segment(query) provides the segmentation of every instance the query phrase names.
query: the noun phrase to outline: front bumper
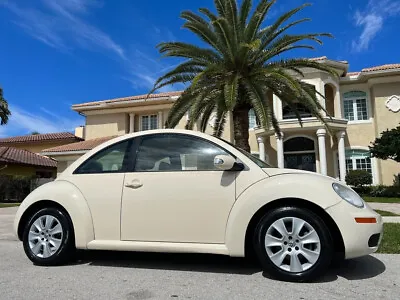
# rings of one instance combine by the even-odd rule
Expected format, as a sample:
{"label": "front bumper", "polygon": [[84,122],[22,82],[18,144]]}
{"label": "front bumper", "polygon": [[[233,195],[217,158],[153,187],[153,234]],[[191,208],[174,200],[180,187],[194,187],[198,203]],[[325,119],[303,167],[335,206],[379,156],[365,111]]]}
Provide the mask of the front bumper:
{"label": "front bumper", "polygon": [[[331,207],[326,210],[336,223],[341,233],[345,248],[345,259],[349,259],[368,255],[377,251],[381,243],[383,231],[383,221],[381,216],[368,206],[368,204],[363,208],[358,208],[342,200],[341,202]],[[376,223],[370,223],[370,221],[362,223],[363,220],[376,219]],[[355,220],[360,218],[358,222]]]}

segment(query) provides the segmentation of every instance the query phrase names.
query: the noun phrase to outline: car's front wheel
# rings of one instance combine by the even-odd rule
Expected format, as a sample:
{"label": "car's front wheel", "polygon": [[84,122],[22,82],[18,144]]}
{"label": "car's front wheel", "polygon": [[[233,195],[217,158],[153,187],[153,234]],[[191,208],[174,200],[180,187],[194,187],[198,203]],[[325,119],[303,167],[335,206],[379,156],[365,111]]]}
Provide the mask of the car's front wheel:
{"label": "car's front wheel", "polygon": [[306,281],[315,279],[325,271],[330,265],[333,255],[333,241],[329,229],[321,218],[313,212],[307,209],[295,207],[281,207],[268,212],[260,221],[255,231],[254,240],[254,244],[257,255],[265,271],[269,274],[278,279],[288,281]]}
{"label": "car's front wheel", "polygon": [[72,256],[74,249],[72,225],[71,222],[65,212],[57,208],[45,208],[34,213],[25,226],[23,236],[23,242],[24,250],[29,259],[36,265],[49,266],[62,264],[68,261]]}

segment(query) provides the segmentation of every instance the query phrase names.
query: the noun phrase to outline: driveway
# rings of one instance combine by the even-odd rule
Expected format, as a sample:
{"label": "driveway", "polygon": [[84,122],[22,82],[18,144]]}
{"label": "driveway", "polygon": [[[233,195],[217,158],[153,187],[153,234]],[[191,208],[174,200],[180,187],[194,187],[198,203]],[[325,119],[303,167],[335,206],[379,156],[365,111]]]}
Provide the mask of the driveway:
{"label": "driveway", "polygon": [[0,240],[17,240],[16,236],[13,233],[13,223],[15,214],[18,208],[19,207],[11,207],[7,208],[0,208]]}
{"label": "driveway", "polygon": [[[373,255],[345,262],[340,266],[331,269],[328,274],[315,283],[285,283],[269,279],[257,266],[245,260],[212,255],[154,254],[100,251],[96,252],[83,252],[79,254],[77,262],[66,266],[48,268],[35,266],[26,258],[21,243],[16,241],[12,234],[5,232],[11,226],[2,226],[0,238],[0,290],[2,299],[49,299],[53,298],[68,299],[228,299],[361,299],[397,299],[400,292],[400,260],[398,255]],[[8,212],[0,211],[0,224],[13,217],[11,208]]]}

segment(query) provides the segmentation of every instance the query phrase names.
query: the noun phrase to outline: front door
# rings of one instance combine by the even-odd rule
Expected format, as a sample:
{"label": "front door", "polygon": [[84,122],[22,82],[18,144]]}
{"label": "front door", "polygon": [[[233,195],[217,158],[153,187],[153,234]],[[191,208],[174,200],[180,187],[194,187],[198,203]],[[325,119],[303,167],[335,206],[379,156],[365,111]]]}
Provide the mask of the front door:
{"label": "front door", "polygon": [[235,201],[235,182],[236,172],[224,172],[215,168],[213,162],[215,156],[221,154],[227,154],[222,148],[202,139],[182,134],[166,134],[150,135],[143,137],[136,152],[136,159],[134,171],[125,175],[123,189],[121,219],[121,239],[132,241],[207,243],[224,243],[226,225],[229,213]]}
{"label": "front door", "polygon": [[126,168],[126,162],[133,159],[129,156],[130,152],[130,140],[124,140],[106,148],[98,152],[83,163],[68,180],[76,186],[84,196],[89,206],[94,227],[96,240],[120,240],[120,213],[122,190]]}
{"label": "front door", "polygon": [[316,162],[315,153],[302,153],[300,154],[285,154],[285,168],[296,169],[304,170],[309,171],[316,172]]}

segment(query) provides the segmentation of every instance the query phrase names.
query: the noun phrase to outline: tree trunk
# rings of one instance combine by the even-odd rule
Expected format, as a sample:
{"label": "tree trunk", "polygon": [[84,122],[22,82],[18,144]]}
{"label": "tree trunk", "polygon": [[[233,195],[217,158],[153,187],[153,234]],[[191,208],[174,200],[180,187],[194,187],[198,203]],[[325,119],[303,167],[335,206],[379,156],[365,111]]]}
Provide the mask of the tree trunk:
{"label": "tree trunk", "polygon": [[235,146],[250,153],[249,136],[249,120],[248,116],[249,108],[239,107],[233,110],[232,115],[233,119],[233,123],[234,129],[233,127]]}

